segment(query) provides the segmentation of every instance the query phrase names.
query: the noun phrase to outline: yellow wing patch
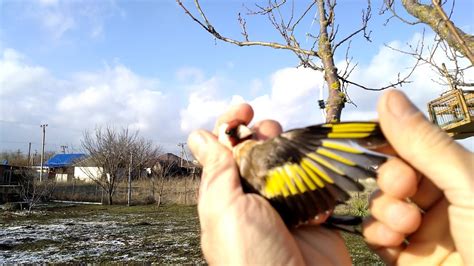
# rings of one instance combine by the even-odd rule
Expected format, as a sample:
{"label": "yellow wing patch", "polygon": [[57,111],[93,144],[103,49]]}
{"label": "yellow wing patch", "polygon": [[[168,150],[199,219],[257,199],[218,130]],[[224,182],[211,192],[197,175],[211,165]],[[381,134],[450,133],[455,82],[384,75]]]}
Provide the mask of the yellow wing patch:
{"label": "yellow wing patch", "polygon": [[329,138],[364,138],[370,136],[370,132],[366,133],[362,133],[358,132],[357,133],[349,132],[332,132],[328,133],[328,135]]}
{"label": "yellow wing patch", "polygon": [[328,148],[337,150],[350,153],[357,154],[361,154],[364,152],[360,150],[348,145],[338,142],[326,140],[323,140],[322,142],[322,146]]}
{"label": "yellow wing patch", "polygon": [[278,181],[278,175],[275,170],[270,170],[269,175],[268,173],[267,177],[264,190],[265,192],[265,196],[269,198],[276,196],[280,194],[280,191],[277,183]]}
{"label": "yellow wing patch", "polygon": [[327,134],[329,138],[361,138],[368,137],[375,129],[377,125],[376,123],[342,123],[338,124],[325,124],[321,127],[331,128],[331,132]]}
{"label": "yellow wing patch", "polygon": [[333,129],[332,130],[332,132],[371,132],[376,128],[377,124],[375,123],[336,123],[334,124],[327,124],[321,125],[324,127]]}
{"label": "yellow wing patch", "polygon": [[[322,157],[314,153],[311,153],[307,154],[307,156],[312,159],[316,162],[326,167],[331,170],[340,175],[344,175],[343,171],[342,171],[334,166]],[[333,180],[326,175],[319,175],[322,177],[328,182],[333,184]],[[320,170],[315,167],[319,172]]]}
{"label": "yellow wing patch", "polygon": [[[319,188],[323,188],[324,186],[323,180],[317,176],[323,174],[325,175],[325,173],[323,173],[306,158],[303,158],[301,165],[302,167],[311,179]],[[319,171],[319,175],[318,173]]]}
{"label": "yellow wing patch", "polygon": [[278,169],[282,176],[284,181],[284,183],[288,188],[291,195],[297,195],[298,193],[297,189],[296,188],[293,183],[291,176],[291,173],[287,173],[285,168],[279,167]]}
{"label": "yellow wing patch", "polygon": [[315,184],[311,181],[311,179],[307,174],[301,163],[300,165],[296,164],[293,165],[293,166],[295,170],[303,181],[306,186],[307,187],[311,190],[315,190],[317,188]]}
{"label": "yellow wing patch", "polygon": [[343,173],[333,166],[322,157],[314,153],[308,154],[308,158],[303,158],[299,164],[292,163],[288,163],[282,166],[272,169],[267,176],[265,185],[263,189],[265,196],[270,198],[278,196],[286,197],[320,189],[325,187],[325,183],[333,184],[334,182],[332,178],[326,173],[326,171],[318,167],[318,163],[338,173]]}
{"label": "yellow wing patch", "polygon": [[286,167],[284,168],[289,169],[286,171],[291,173],[291,175],[289,175],[296,185],[296,186],[301,194],[307,191],[307,188],[300,178],[298,173],[296,169],[296,164],[288,164],[284,166]]}
{"label": "yellow wing patch", "polygon": [[319,148],[315,151],[319,154],[325,156],[329,158],[351,166],[356,166],[356,163],[350,160],[332,152],[326,149],[322,148]]}

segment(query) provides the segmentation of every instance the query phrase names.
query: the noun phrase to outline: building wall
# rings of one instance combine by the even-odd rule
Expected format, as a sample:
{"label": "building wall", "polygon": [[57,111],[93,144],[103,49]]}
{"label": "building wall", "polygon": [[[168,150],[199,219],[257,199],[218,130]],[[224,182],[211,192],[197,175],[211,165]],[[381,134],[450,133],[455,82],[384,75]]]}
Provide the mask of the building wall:
{"label": "building wall", "polygon": [[74,167],[68,166],[70,167],[51,168],[50,167],[48,176],[51,178],[53,178],[57,181],[55,182],[66,182],[71,181],[74,177]]}
{"label": "building wall", "polygon": [[98,179],[101,177],[102,173],[102,168],[100,167],[74,167],[74,177],[82,181],[89,182],[93,182],[93,179],[92,181],[91,176],[96,179]]}

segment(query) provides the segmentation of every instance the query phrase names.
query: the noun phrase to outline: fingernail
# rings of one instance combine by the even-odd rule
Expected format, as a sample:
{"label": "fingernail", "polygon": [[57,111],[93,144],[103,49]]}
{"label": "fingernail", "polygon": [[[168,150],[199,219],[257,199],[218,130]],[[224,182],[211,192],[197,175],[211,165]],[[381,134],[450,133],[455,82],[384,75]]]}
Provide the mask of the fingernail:
{"label": "fingernail", "polygon": [[405,95],[405,94],[400,91],[394,90],[390,92],[389,91],[387,102],[387,108],[390,113],[396,117],[401,117],[415,113],[419,111]]}
{"label": "fingernail", "polygon": [[200,131],[194,131],[189,135],[188,140],[189,146],[191,151],[196,159],[201,163],[202,163],[203,155],[203,151],[205,150],[205,146],[208,142],[208,141],[205,135]]}

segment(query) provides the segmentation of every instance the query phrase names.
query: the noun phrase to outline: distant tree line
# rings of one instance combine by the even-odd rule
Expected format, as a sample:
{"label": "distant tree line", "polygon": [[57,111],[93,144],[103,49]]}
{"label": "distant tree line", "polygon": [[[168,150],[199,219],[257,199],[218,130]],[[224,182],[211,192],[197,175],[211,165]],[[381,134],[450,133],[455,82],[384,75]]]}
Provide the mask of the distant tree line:
{"label": "distant tree line", "polygon": [[[28,156],[28,154],[23,152],[19,149],[15,151],[4,151],[0,152],[0,163],[6,162],[10,165],[19,166],[30,166],[39,165],[40,163],[40,155],[38,154],[30,154],[30,156]],[[50,158],[56,153],[52,151],[46,151],[44,157],[45,155],[45,161],[46,161]]]}

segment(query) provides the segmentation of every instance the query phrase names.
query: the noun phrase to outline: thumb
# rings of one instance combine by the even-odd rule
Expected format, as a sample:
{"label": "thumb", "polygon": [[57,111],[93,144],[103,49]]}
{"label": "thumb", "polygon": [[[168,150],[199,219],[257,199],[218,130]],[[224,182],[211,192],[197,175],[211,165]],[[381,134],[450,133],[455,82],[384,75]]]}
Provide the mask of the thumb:
{"label": "thumb", "polygon": [[203,167],[203,171],[200,184],[199,197],[199,206],[205,206],[203,209],[210,212],[218,212],[227,206],[236,194],[242,193],[238,171],[233,158],[231,151],[220,143],[214,135],[204,130],[199,130],[190,134],[188,138],[189,146],[193,154]]}
{"label": "thumb", "polygon": [[383,94],[378,105],[378,110],[381,127],[384,134],[399,156],[427,177],[437,186],[444,191],[446,195],[451,202],[456,201],[462,205],[466,204],[470,205],[473,203],[458,201],[470,201],[474,188],[474,184],[472,176],[473,170],[474,154],[468,151],[463,147],[457,143],[438,127],[428,121],[424,116],[409,100],[403,93],[397,90],[390,90]]}

